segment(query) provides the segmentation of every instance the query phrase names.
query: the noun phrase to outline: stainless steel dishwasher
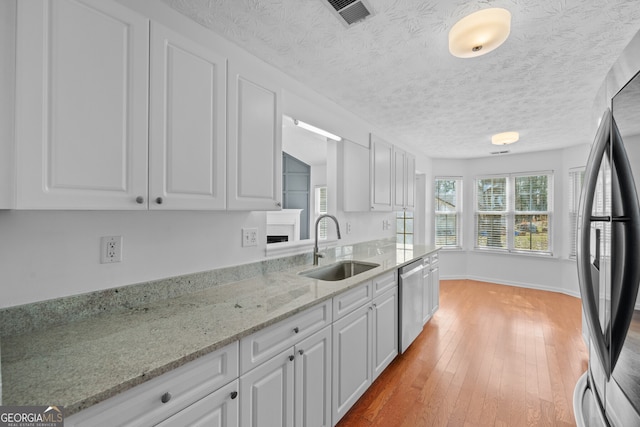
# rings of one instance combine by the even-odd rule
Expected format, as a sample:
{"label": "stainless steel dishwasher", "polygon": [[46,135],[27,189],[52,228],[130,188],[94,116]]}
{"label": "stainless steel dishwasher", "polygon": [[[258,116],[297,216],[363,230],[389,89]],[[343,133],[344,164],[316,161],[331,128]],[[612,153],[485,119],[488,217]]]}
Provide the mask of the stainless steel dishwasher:
{"label": "stainless steel dishwasher", "polygon": [[423,328],[423,316],[422,312],[423,292],[423,260],[419,259],[399,269],[399,295],[400,299],[399,322],[399,335],[400,339],[399,348],[400,353],[403,353],[421,332]]}

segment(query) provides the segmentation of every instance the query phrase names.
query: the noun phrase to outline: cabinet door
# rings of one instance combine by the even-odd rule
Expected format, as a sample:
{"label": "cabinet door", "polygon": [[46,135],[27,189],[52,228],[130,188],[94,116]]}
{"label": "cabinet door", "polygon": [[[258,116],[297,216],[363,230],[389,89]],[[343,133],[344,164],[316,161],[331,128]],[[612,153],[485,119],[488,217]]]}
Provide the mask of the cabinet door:
{"label": "cabinet door", "polygon": [[239,382],[236,380],[214,392],[186,408],[157,425],[163,427],[185,426],[196,427],[237,427],[239,422],[239,407],[238,390]]}
{"label": "cabinet door", "polygon": [[413,210],[415,206],[415,156],[414,156],[406,152],[406,158],[405,183],[406,181],[405,189],[406,193],[405,198],[405,208],[408,210]]}
{"label": "cabinet door", "polygon": [[406,154],[404,151],[394,147],[393,150],[393,173],[394,179],[393,190],[393,210],[397,211],[402,210],[406,207]]}
{"label": "cabinet door", "polygon": [[240,421],[242,427],[294,427],[294,407],[293,403],[294,395],[294,358],[293,347],[271,359],[240,377]]}
{"label": "cabinet door", "polygon": [[248,66],[243,69],[241,65],[230,62],[228,69],[228,163],[228,210],[280,210],[282,205],[282,135],[281,91],[270,82],[261,77],[250,72]]}
{"label": "cabinet door", "polygon": [[423,271],[423,325],[426,324],[432,315],[433,309],[432,301],[433,297],[432,282],[431,278],[432,276],[430,266],[427,260],[425,264]]}
{"label": "cabinet door", "polygon": [[146,209],[147,179],[147,124],[149,24],[147,19],[114,2],[106,0],[18,1],[16,84],[17,208],[38,209]]}
{"label": "cabinet door", "polygon": [[335,322],[333,326],[333,379],[332,414],[334,426],[351,407],[363,394],[371,384],[371,374],[372,320],[373,308],[369,303]]}
{"label": "cabinet door", "polygon": [[331,349],[332,345],[331,327],[329,326],[318,332],[295,346],[295,425],[299,427],[331,427],[331,377],[332,373],[331,366],[332,354]]}
{"label": "cabinet door", "polygon": [[371,186],[371,209],[375,211],[392,211],[393,175],[393,170],[392,166],[393,162],[393,145],[372,134],[370,148]]}
{"label": "cabinet door", "polygon": [[432,315],[436,312],[439,307],[440,280],[439,279],[439,267],[436,263],[435,265],[432,264],[431,278],[432,300]]}
{"label": "cabinet door", "polygon": [[343,162],[342,166],[343,176],[342,182],[343,188],[343,210],[346,212],[366,212],[370,211],[370,187],[371,183],[370,178],[370,164],[369,162],[370,152],[369,148],[354,142],[343,140],[341,144],[343,151]]}
{"label": "cabinet door", "polygon": [[225,168],[226,160],[226,59],[206,48],[159,24],[153,23],[151,28],[150,79],[149,200],[149,209],[224,209],[226,204],[225,190],[226,186]]}
{"label": "cabinet door", "polygon": [[384,294],[374,299],[373,304],[374,309],[373,324],[373,340],[372,344],[373,372],[372,381],[376,379],[379,375],[391,362],[398,355],[398,293],[397,286]]}

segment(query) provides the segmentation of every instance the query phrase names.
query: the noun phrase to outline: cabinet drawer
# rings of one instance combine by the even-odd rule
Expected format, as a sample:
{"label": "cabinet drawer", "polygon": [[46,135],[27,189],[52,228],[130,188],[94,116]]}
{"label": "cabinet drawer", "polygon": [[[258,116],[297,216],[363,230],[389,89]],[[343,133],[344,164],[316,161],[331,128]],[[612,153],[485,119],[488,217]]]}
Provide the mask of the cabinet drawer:
{"label": "cabinet drawer", "polygon": [[239,414],[239,400],[238,396],[239,386],[239,380],[236,380],[230,383],[186,408],[157,425],[157,427],[192,426],[200,425],[215,426],[238,426]]}
{"label": "cabinet drawer", "polygon": [[326,326],[332,323],[331,300],[325,302],[261,330],[240,340],[240,369],[243,374],[303,339]]}
{"label": "cabinet drawer", "polygon": [[[64,420],[67,427],[75,426],[101,427],[153,425],[176,413],[228,383],[239,376],[238,365],[238,341],[223,348],[201,357],[169,372],[78,413]],[[171,397],[164,404],[162,400],[167,392],[166,398]]]}
{"label": "cabinet drawer", "polygon": [[333,315],[334,321],[339,319],[366,303],[372,301],[372,282],[369,281],[363,284],[334,297],[333,300]]}
{"label": "cabinet drawer", "polygon": [[373,298],[374,298],[384,293],[388,290],[393,288],[393,287],[397,286],[397,270],[384,274],[373,279]]}

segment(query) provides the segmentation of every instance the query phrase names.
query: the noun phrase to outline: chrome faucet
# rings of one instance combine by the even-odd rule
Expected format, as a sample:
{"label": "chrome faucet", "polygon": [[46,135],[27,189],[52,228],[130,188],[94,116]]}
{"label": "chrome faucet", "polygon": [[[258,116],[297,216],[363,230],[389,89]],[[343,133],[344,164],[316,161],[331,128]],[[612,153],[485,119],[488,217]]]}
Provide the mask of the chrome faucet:
{"label": "chrome faucet", "polygon": [[341,239],[340,227],[337,219],[334,215],[324,214],[318,217],[315,224],[315,242],[313,256],[313,265],[318,265],[318,259],[324,257],[324,254],[319,253],[318,248],[318,226],[321,219],[326,218],[330,218],[334,221],[336,225],[337,235],[338,239]]}

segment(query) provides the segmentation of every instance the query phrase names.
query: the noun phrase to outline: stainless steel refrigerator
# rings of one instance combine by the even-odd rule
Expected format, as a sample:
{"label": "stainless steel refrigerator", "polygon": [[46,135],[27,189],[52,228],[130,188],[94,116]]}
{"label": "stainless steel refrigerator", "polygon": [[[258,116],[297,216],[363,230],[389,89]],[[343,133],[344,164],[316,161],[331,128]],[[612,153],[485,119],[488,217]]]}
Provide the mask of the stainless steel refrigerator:
{"label": "stainless steel refrigerator", "polygon": [[640,426],[640,305],[638,301],[638,289],[640,281],[640,204],[638,197],[640,185],[640,34],[638,32],[609,73],[596,99],[596,107],[601,118],[585,171],[578,222],[578,272],[589,355],[589,368],[576,385],[574,396],[574,409],[578,426]]}

